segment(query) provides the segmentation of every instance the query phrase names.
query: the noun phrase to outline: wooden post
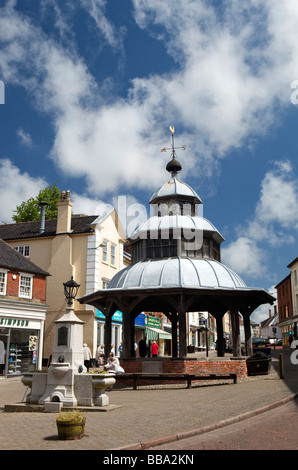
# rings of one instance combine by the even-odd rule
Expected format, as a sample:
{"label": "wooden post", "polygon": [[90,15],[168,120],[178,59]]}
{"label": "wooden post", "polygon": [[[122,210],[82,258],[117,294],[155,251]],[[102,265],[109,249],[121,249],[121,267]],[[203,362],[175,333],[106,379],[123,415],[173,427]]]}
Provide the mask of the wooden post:
{"label": "wooden post", "polygon": [[172,356],[173,358],[177,358],[178,356],[177,337],[177,314],[173,314],[171,315],[172,331]]}
{"label": "wooden post", "polygon": [[240,331],[239,324],[239,318],[238,309],[234,307],[230,310],[231,315],[232,331],[233,352],[233,357],[240,357],[241,355]]}
{"label": "wooden post", "polygon": [[247,314],[243,314],[244,323],[245,343],[245,349],[246,355],[251,356],[253,351],[252,348],[251,330],[250,321],[250,316],[246,313]]}
{"label": "wooden post", "polygon": [[225,349],[223,331],[223,319],[222,315],[219,315],[214,318],[216,318],[217,336],[217,356],[220,357],[224,357],[225,353]]}
{"label": "wooden post", "polygon": [[134,340],[134,338],[132,334],[131,319],[129,312],[122,308],[123,318],[122,326],[123,330],[123,358],[133,358],[132,343]]}
{"label": "wooden post", "polygon": [[284,368],[283,355],[281,352],[279,355],[279,367],[280,379],[284,379]]}
{"label": "wooden post", "polygon": [[183,358],[187,356],[186,334],[186,313],[184,312],[180,312],[178,313],[179,325],[179,357]]}
{"label": "wooden post", "polygon": [[112,327],[111,322],[112,324],[112,316],[114,312],[110,313],[105,313],[105,321],[104,340],[104,347],[105,353],[104,351],[105,357],[107,359],[110,353],[111,347],[111,343]]}

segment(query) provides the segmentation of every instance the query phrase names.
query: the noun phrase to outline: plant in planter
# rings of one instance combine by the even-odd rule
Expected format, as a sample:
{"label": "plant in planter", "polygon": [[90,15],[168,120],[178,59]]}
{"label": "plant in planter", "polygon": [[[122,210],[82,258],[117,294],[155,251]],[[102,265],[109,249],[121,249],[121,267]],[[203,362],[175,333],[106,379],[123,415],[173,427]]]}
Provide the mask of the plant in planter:
{"label": "plant in planter", "polygon": [[59,439],[68,440],[79,439],[83,437],[85,428],[86,418],[81,412],[77,410],[72,411],[60,412],[56,419],[56,423],[58,432]]}

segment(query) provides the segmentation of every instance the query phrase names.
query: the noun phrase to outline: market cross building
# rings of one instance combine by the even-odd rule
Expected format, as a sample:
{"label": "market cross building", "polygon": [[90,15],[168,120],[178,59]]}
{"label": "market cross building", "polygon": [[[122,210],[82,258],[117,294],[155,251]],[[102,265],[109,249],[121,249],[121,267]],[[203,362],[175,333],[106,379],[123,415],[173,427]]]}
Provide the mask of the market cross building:
{"label": "market cross building", "polygon": [[123,359],[134,358],[134,320],[142,311],[154,311],[163,312],[172,324],[172,358],[187,358],[187,312],[207,311],[216,318],[217,330],[217,356],[224,356],[223,316],[229,311],[231,316],[233,348],[233,356],[241,356],[239,313],[243,316],[246,354],[252,354],[251,339],[250,317],[254,310],[262,304],[273,304],[275,298],[261,288],[249,288],[236,273],[221,263],[220,247],[224,239],[212,223],[199,214],[202,201],[196,192],[187,184],[181,181],[178,177],[182,167],[176,156],[172,133],[172,157],[166,168],[172,177],[159,190],[154,193],[149,202],[153,207],[153,215],[128,236],[128,240],[131,245],[132,259],[131,265],[117,273],[111,280],[105,290],[100,290],[78,299],[80,303],[92,305],[101,310],[105,316],[105,344],[111,344],[111,319],[115,311],[120,310],[123,314]]}

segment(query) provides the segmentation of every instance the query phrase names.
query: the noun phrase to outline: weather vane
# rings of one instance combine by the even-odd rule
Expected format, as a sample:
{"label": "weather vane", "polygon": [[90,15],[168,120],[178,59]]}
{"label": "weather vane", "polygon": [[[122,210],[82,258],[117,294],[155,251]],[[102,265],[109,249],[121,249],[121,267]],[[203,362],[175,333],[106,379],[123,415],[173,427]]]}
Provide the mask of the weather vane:
{"label": "weather vane", "polygon": [[169,126],[169,128],[172,134],[172,144],[171,148],[167,148],[165,147],[161,149],[161,152],[166,152],[166,150],[171,149],[172,151],[172,155],[174,160],[175,154],[175,150],[181,148],[182,150],[186,150],[186,146],[184,145],[183,145],[180,147],[175,147],[174,144],[174,134],[175,130],[174,126]]}

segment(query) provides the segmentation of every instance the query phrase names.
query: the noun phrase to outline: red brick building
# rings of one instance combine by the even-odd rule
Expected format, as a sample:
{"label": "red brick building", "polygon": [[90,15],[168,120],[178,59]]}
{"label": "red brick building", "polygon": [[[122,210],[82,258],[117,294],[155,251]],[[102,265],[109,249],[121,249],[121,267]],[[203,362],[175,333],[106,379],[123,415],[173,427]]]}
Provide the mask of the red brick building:
{"label": "red brick building", "polygon": [[44,325],[46,314],[46,279],[49,274],[31,262],[0,238],[0,374],[11,375],[41,368],[42,353],[44,334]]}

